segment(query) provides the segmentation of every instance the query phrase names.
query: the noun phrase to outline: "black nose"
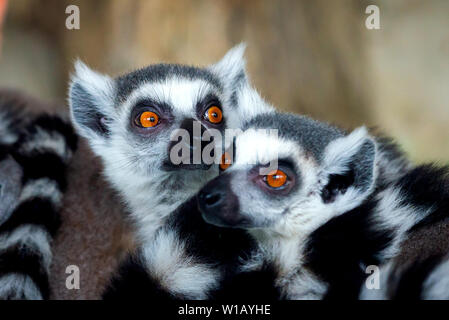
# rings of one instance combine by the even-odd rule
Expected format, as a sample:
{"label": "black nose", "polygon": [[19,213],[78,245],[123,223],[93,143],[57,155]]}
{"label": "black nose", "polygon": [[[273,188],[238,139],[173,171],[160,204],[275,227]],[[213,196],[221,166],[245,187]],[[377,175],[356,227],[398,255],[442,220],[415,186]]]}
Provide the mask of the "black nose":
{"label": "black nose", "polygon": [[[194,170],[198,169],[202,169],[204,170],[210,168],[211,163],[205,163],[203,157],[203,151],[209,143],[213,143],[213,136],[209,141],[201,139],[207,130],[200,122],[191,118],[183,120],[179,128],[183,130],[178,132],[187,133],[188,137],[183,139],[179,138],[175,141],[171,141],[168,150],[168,158],[165,164],[165,168],[172,170],[181,168]],[[170,158],[171,152],[174,146],[178,146],[178,157],[182,160],[180,164],[173,164]],[[187,149],[189,154],[183,154],[178,145],[180,142]],[[213,154],[214,150],[212,148],[211,157],[213,158]]]}
{"label": "black nose", "polygon": [[[191,151],[201,151],[205,145],[209,142],[201,140],[204,133],[207,130],[200,122],[193,119],[184,119],[180,126],[180,129],[185,129],[188,133],[190,138],[188,147],[189,147]],[[200,148],[199,150],[197,149]]]}
{"label": "black nose", "polygon": [[216,208],[219,208],[222,203],[222,201],[223,197],[221,193],[216,191],[204,191],[204,190],[200,192],[199,196],[199,200],[203,205],[206,210],[212,210]]}
{"label": "black nose", "polygon": [[230,189],[231,175],[225,174],[212,180],[199,192],[197,198],[198,202],[198,206],[203,218],[208,223],[220,227],[242,227],[246,221],[244,216],[240,213],[238,196]]}

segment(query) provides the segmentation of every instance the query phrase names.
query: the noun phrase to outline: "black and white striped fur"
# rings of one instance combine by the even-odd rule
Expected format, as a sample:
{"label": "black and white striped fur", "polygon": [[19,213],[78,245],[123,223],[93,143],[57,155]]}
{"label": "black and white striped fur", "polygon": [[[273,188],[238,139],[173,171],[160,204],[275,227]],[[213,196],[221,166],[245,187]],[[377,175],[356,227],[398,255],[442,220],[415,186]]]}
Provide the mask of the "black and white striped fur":
{"label": "black and white striped fur", "polygon": [[444,256],[436,255],[423,259],[406,261],[406,263],[399,263],[393,259],[384,265],[379,270],[379,288],[376,290],[369,289],[365,286],[362,286],[359,298],[365,300],[449,300],[449,255]]}
{"label": "black and white striped fur", "polygon": [[[224,174],[208,183],[200,194],[200,208],[206,220],[220,226],[246,229],[258,244],[258,248],[242,266],[239,273],[222,288],[222,297],[256,296],[263,292],[280,299],[356,299],[367,276],[366,267],[370,265],[381,265],[397,255],[400,245],[408,235],[421,227],[447,218],[449,211],[449,190],[448,169],[431,166],[420,166],[412,168],[405,163],[394,176],[384,174],[391,168],[382,168],[389,162],[384,160],[386,148],[362,127],[348,134],[336,128],[304,117],[282,114],[259,115],[246,126],[246,131],[236,139],[235,162]],[[263,185],[263,177],[254,173],[263,163],[276,157],[279,161],[279,168],[292,177],[287,188],[276,190]],[[279,129],[277,138],[255,129]],[[215,199],[208,202],[203,199]]]}
{"label": "black and white striped fur", "polygon": [[[3,137],[9,137],[0,147],[0,171],[7,167],[1,167],[5,162],[9,162],[9,170],[16,169],[20,177],[13,181],[9,178],[0,181],[4,188],[4,193],[14,190],[15,196],[13,206],[6,207],[3,197],[0,204],[0,213],[8,218],[0,222],[0,299],[47,299],[49,295],[48,273],[52,258],[51,243],[60,223],[59,210],[62,204],[62,196],[66,186],[65,173],[66,167],[76,146],[76,137],[70,125],[57,116],[42,115],[29,122],[23,127],[19,126],[20,118],[10,116],[6,111],[6,107],[18,107],[1,105],[0,110],[0,130]],[[0,173],[0,177],[6,177]]]}
{"label": "black and white striped fur", "polygon": [[244,231],[219,228],[206,223],[198,210],[196,198],[192,198],[170,214],[168,219],[164,226],[157,230],[153,240],[140,247],[136,253],[129,255],[127,259],[121,266],[103,295],[103,299],[162,300],[187,299],[189,300],[212,299],[216,298],[216,292],[223,284],[228,276],[235,273],[234,268],[239,264],[239,260],[248,254],[253,245],[252,241]]}

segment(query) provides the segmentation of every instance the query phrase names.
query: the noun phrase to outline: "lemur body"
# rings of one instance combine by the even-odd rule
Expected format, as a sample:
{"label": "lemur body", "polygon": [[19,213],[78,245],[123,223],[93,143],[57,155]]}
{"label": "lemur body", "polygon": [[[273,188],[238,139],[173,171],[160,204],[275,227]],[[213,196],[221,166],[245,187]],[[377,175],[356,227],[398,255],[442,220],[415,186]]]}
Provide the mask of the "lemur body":
{"label": "lemur body", "polygon": [[[176,244],[176,234],[164,227],[170,224],[169,215],[192,198],[204,184],[218,174],[218,165],[174,165],[169,157],[173,147],[170,135],[180,129],[184,129],[191,134],[190,150],[197,139],[192,129],[192,123],[200,123],[201,133],[215,130],[224,135],[225,129],[239,128],[245,118],[273,109],[266,103],[249,103],[240,105],[237,101],[263,102],[256,91],[250,88],[245,72],[243,55],[244,47],[240,45],[228,52],[220,62],[207,68],[198,68],[179,65],[154,65],[114,79],[97,73],[78,63],[72,81],[70,92],[70,103],[73,122],[81,135],[87,138],[94,152],[103,160],[105,177],[121,195],[127,206],[137,229],[138,243],[145,248],[154,248],[141,251],[144,256],[160,253],[165,260],[188,255],[185,248]],[[193,283],[197,280],[203,283],[202,288],[212,286],[206,279],[216,280],[213,274],[217,272],[200,266],[188,269],[186,280]],[[214,107],[220,108],[220,121],[215,122],[205,116]],[[151,113],[156,123],[146,128],[142,123],[142,114]],[[191,293],[179,291],[178,293],[191,297]],[[171,270],[164,261],[164,267]]]}
{"label": "lemur body", "polygon": [[[394,150],[381,145],[362,127],[348,134],[338,129],[304,117],[282,114],[258,115],[246,125],[243,134],[236,138],[235,162],[224,174],[208,183],[199,194],[199,203],[203,216],[208,222],[218,226],[246,229],[258,244],[258,248],[241,267],[241,272],[221,289],[221,297],[252,296],[276,290],[275,298],[287,299],[357,298],[366,277],[365,266],[384,264],[397,254],[400,244],[410,233],[426,224],[446,218],[449,211],[449,181],[447,177],[448,168],[437,169],[431,166],[419,166],[411,169],[405,160],[394,176],[385,176],[385,150]],[[264,162],[278,158],[280,171],[267,175],[260,175],[259,170]],[[274,128],[280,130],[277,138],[257,130]]]}
{"label": "lemur body", "polygon": [[65,168],[76,146],[76,137],[73,132],[71,126],[56,116],[41,115],[30,121],[23,121],[21,94],[2,92],[0,96],[0,258],[0,299],[45,299],[49,297],[48,273],[52,259],[51,242],[59,226],[59,210],[62,204],[62,194],[65,188]]}
{"label": "lemur body", "polygon": [[[104,294],[104,299],[203,299],[214,298],[217,291],[226,280],[228,276],[234,273],[234,269],[238,264],[239,260],[249,252],[253,244],[246,232],[239,230],[229,230],[212,226],[203,220],[197,206],[197,201],[195,197],[191,197],[174,210],[165,212],[167,218],[164,222],[156,231],[153,237],[141,246],[138,252],[130,256],[122,265]],[[241,110],[240,116],[253,117],[262,110],[268,110],[273,113],[272,107],[259,96],[247,83],[234,98],[234,109]]]}

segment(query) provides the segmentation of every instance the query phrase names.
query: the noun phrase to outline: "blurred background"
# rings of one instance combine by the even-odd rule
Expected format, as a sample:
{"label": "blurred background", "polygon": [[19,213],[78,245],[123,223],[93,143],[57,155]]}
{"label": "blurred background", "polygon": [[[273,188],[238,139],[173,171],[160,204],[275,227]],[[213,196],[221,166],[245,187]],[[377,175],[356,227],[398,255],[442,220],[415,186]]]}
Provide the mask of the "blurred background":
{"label": "blurred background", "polygon": [[[12,0],[9,4],[4,30],[2,55],[0,59],[0,86],[18,88],[55,104],[56,108],[65,108],[68,75],[77,56],[99,71],[116,75],[151,63],[170,62],[205,65],[216,61],[232,46],[242,41],[247,42],[248,69],[253,83],[266,98],[280,109],[305,114],[349,128],[363,124],[374,126],[396,139],[415,161],[438,160],[443,163],[449,161],[449,0],[393,0],[375,1],[353,0],[328,1],[292,0],[277,1],[267,0],[170,1],[156,0]],[[66,17],[65,8],[72,3],[80,7],[80,30],[68,30],[65,26]],[[369,30],[365,27],[366,7],[375,3],[380,9],[380,30]]]}

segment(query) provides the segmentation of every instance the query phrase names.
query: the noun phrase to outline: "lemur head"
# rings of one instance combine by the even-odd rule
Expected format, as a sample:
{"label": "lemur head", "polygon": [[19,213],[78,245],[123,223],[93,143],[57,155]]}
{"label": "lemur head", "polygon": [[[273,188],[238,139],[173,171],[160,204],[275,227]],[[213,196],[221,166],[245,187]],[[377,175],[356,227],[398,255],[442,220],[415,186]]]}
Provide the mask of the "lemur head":
{"label": "lemur head", "polygon": [[[376,143],[362,126],[348,134],[332,126],[301,116],[277,113],[259,115],[245,125],[243,133],[235,138],[234,151],[234,162],[218,177],[208,183],[198,195],[199,206],[205,221],[220,226],[262,230],[285,235],[304,234],[311,231],[334,216],[344,213],[358,206],[373,192],[376,181]],[[278,129],[273,132],[267,129]]]}
{"label": "lemur head", "polygon": [[[239,103],[255,93],[249,86],[245,70],[244,45],[239,45],[229,51],[218,63],[203,68],[172,64],[157,64],[114,78],[94,72],[81,62],[77,62],[70,87],[69,100],[73,122],[79,133],[87,139],[95,153],[103,159],[106,178],[123,194],[125,199],[132,207],[132,212],[139,211],[145,220],[150,208],[154,213],[158,204],[170,205],[176,206],[195,194],[203,184],[218,174],[217,166],[211,166],[210,158],[214,156],[211,144],[219,144],[214,139],[213,133],[222,132],[227,128],[240,128],[243,120],[265,105],[244,104],[242,108]],[[208,164],[204,160],[203,153],[207,147],[210,155]],[[246,105],[254,110],[245,109]],[[202,141],[202,137],[211,141]]]}

